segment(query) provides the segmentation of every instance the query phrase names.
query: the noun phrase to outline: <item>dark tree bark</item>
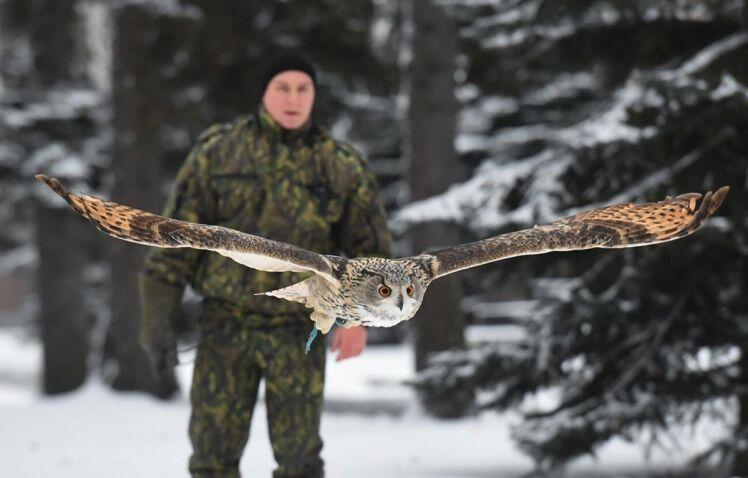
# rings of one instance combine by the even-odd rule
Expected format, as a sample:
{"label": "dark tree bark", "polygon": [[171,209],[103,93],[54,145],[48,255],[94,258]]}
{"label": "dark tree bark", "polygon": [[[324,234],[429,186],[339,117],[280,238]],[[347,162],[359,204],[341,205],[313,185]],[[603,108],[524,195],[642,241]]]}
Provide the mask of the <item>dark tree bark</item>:
{"label": "dark tree bark", "polygon": [[[459,169],[454,146],[457,106],[454,94],[455,83],[454,78],[457,47],[455,25],[442,9],[432,4],[431,0],[414,0],[412,4],[414,25],[413,52],[410,75],[410,100],[409,123],[411,150],[410,182],[411,200],[416,201],[445,191],[450,184],[459,178],[455,172]],[[416,318],[412,323],[415,331],[416,370],[424,369],[430,354],[463,345],[464,322],[459,306],[461,294],[459,278],[453,275],[439,279],[431,285]],[[429,248],[454,244],[459,240],[456,230],[447,223],[421,225],[412,229],[413,252],[417,253]],[[447,417],[460,415],[462,406],[458,397],[442,397],[423,391],[420,399],[427,410],[437,416]]]}
{"label": "dark tree bark", "polygon": [[78,0],[31,0],[29,5],[31,21],[31,39],[35,79],[42,86],[57,86],[82,79],[81,61],[85,54],[80,43],[82,36],[79,15],[76,8]]}
{"label": "dark tree bark", "polygon": [[[74,390],[84,383],[87,375],[89,328],[90,324],[84,306],[83,292],[85,287],[81,280],[81,273],[86,263],[86,256],[83,247],[87,225],[75,214],[66,209],[51,206],[38,202],[36,210],[36,238],[39,252],[38,289],[41,300],[40,307],[41,332],[43,347],[43,392],[49,395],[63,393]],[[62,251],[61,244],[66,244]]]}
{"label": "dark tree bark", "polygon": [[[163,155],[159,135],[165,99],[158,82],[158,64],[153,54],[158,37],[154,17],[144,8],[138,5],[128,5],[115,11],[115,33],[113,49],[113,125],[114,137],[112,170],[115,178],[112,200],[150,211],[160,211],[163,202],[160,190],[161,180],[160,162]],[[116,362],[117,375],[113,377],[112,386],[119,390],[142,390],[163,398],[172,396],[178,389],[174,373],[158,378],[153,374],[149,363],[138,342],[140,318],[140,299],[137,284],[137,275],[141,269],[146,251],[145,247],[120,241],[109,241],[109,259],[111,267],[111,310],[112,316],[105,349],[105,359]]]}
{"label": "dark tree bark", "polygon": [[[84,382],[87,374],[89,327],[84,300],[85,281],[81,279],[86,262],[83,246],[86,233],[82,230],[79,218],[63,209],[36,203],[36,241],[39,258],[38,272],[41,334],[43,345],[43,391],[47,394],[57,394],[74,390]],[[80,35],[81,22],[76,10],[76,0],[33,0],[28,6],[30,35],[33,58],[33,72],[37,82],[22,93],[36,100],[44,97],[46,87],[66,87],[80,80],[73,66],[81,53],[76,40]],[[40,123],[35,129],[36,143],[43,148],[53,141],[71,147],[88,132],[83,122],[77,127],[60,120]]]}

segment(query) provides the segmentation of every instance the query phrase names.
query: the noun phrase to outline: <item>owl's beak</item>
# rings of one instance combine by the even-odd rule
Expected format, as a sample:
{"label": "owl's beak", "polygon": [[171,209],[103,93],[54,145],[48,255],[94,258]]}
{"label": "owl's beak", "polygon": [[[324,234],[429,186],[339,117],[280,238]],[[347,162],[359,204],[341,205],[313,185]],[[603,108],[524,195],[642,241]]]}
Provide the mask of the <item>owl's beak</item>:
{"label": "owl's beak", "polygon": [[397,298],[397,305],[398,307],[402,312],[404,300],[402,294],[399,294]]}

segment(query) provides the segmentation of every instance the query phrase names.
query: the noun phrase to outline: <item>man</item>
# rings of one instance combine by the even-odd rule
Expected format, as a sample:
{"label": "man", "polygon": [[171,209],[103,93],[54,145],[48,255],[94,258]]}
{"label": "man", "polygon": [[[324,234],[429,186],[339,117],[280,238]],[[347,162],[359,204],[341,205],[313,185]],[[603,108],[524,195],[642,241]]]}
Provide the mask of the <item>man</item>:
{"label": "man", "polygon": [[[141,343],[158,370],[167,370],[176,363],[175,339],[171,319],[187,283],[204,296],[199,341],[191,391],[192,412],[189,429],[193,450],[189,465],[193,477],[239,477],[238,464],[248,436],[260,378],[265,380],[267,412],[271,444],[278,465],[274,477],[323,477],[319,430],[324,380],[325,349],[323,340],[314,344],[309,355],[304,353],[305,340],[312,326],[308,310],[300,304],[253,294],[290,285],[300,280],[300,274],[254,271],[218,254],[188,249],[160,249],[150,252],[140,282],[143,304]],[[373,175],[359,153],[349,146],[335,140],[315,125],[311,117],[316,91],[316,73],[311,63],[298,53],[286,52],[269,64],[262,76],[263,99],[259,112],[228,124],[213,126],[202,135],[180,171],[163,215],[189,221],[220,225],[293,244],[321,253],[360,255],[388,255],[390,239]],[[338,360],[356,356],[366,347],[366,330],[361,327],[335,330],[332,349],[339,351]]]}

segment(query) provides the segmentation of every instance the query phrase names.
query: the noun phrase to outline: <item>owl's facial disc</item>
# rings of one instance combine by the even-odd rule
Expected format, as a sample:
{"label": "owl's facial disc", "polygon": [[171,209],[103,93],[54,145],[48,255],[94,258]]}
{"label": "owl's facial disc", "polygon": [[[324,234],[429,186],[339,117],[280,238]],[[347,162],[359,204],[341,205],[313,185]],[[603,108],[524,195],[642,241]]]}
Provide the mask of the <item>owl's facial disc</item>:
{"label": "owl's facial disc", "polygon": [[367,325],[392,326],[404,320],[410,319],[419,308],[422,296],[422,287],[412,278],[403,273],[400,269],[391,271],[384,269],[372,270],[364,270],[366,277],[360,284],[359,293],[364,298],[360,302],[367,318],[361,322]]}
{"label": "owl's facial disc", "polygon": [[383,280],[377,286],[378,303],[379,308],[383,315],[390,317],[397,317],[400,321],[412,316],[420,305],[418,294],[418,288],[409,281],[389,281]]}

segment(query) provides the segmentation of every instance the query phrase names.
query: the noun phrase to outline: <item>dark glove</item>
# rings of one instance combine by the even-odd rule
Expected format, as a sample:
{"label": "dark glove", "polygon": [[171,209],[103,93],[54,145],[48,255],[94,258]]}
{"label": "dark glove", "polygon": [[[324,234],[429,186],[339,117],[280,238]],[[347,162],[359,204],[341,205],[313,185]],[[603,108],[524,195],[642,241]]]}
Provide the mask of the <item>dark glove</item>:
{"label": "dark glove", "polygon": [[162,283],[141,273],[138,278],[142,306],[139,339],[141,347],[148,357],[157,375],[161,377],[172,370],[178,364],[176,334],[174,324],[174,318],[180,306],[183,289]]}

